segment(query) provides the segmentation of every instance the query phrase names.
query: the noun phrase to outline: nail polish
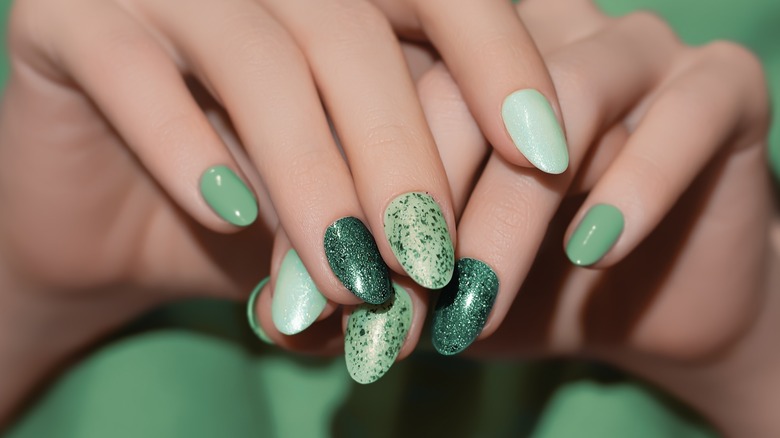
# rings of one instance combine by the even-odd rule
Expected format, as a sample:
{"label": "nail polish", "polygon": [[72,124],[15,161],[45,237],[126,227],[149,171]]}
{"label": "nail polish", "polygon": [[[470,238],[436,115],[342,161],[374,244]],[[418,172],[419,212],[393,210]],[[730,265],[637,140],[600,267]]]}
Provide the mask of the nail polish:
{"label": "nail polish", "polygon": [[379,304],[388,300],[392,294],[392,288],[389,271],[383,260],[373,237],[366,226],[358,219],[354,217],[346,217],[336,221],[327,228],[324,239],[325,252],[330,266],[335,275],[349,291],[367,303]]}
{"label": "nail polish", "polygon": [[204,199],[214,212],[226,221],[234,225],[243,227],[251,224],[256,220],[258,213],[257,202],[252,192],[236,174],[229,168],[223,165],[219,165],[207,169],[202,176],[200,182],[200,190]]}
{"label": "nail polish", "polygon": [[283,334],[292,335],[302,332],[317,320],[327,304],[326,298],[320,293],[297,253],[294,249],[290,249],[284,257],[276,280],[272,304],[272,318],[277,329]]}
{"label": "nail polish", "polygon": [[596,204],[590,208],[576,228],[566,246],[566,253],[572,263],[579,266],[590,266],[601,260],[617,241],[624,228],[624,218],[622,212],[614,206],[607,204]]}
{"label": "nail polish", "polygon": [[554,174],[561,174],[568,168],[569,158],[565,136],[551,105],[544,95],[534,89],[525,89],[511,93],[504,101],[502,107],[502,116],[504,124],[511,138],[518,149],[534,166],[547,173]]}
{"label": "nail polish", "polygon": [[256,309],[255,309],[257,300],[262,290],[269,281],[271,277],[266,277],[258,283],[258,284],[252,292],[247,302],[247,317],[249,325],[253,332],[264,342],[269,345],[274,345],[274,343],[263,329],[257,318]]}
{"label": "nail polish", "polygon": [[350,375],[357,383],[366,384],[376,381],[386,373],[394,363],[404,343],[411,325],[413,312],[411,300],[406,291],[400,286],[393,284],[395,294],[386,302],[378,305],[364,304],[357,306],[349,316],[345,338],[345,356],[347,368]]}
{"label": "nail polish", "polygon": [[435,307],[432,325],[432,342],[436,350],[443,355],[453,355],[463,351],[479,336],[492,309],[499,287],[498,278],[493,270],[485,263],[476,259],[468,258],[461,258],[457,262],[453,279],[441,293]]}
{"label": "nail polish", "polygon": [[446,221],[438,204],[429,194],[418,192],[410,192],[397,197],[386,207],[384,226],[386,236],[393,252],[407,274],[418,284],[429,289],[438,289],[443,287],[451,280],[454,267],[454,250]]}

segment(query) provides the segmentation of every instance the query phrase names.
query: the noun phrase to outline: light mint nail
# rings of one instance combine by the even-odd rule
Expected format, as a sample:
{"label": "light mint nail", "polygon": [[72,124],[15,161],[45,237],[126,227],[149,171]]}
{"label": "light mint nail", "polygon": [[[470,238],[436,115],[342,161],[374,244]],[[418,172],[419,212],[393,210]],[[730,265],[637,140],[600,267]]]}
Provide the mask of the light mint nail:
{"label": "light mint nail", "polygon": [[301,332],[315,322],[325,308],[327,300],[319,291],[300,258],[295,250],[290,249],[284,257],[276,280],[272,304],[272,319],[277,329],[282,333],[288,335],[293,335]]}
{"label": "light mint nail", "polygon": [[247,303],[247,318],[251,329],[258,337],[260,339],[267,344],[274,345],[274,343],[263,329],[257,318],[256,309],[256,302],[262,290],[270,279],[270,277],[266,277],[258,283],[252,293],[251,293]]}
{"label": "light mint nail", "polygon": [[624,217],[620,210],[610,204],[598,204],[591,207],[575,230],[566,247],[567,256],[573,264],[580,266],[588,266],[596,263],[611,249],[623,231],[624,225]]}
{"label": "light mint nail", "polygon": [[252,192],[236,174],[229,168],[223,165],[219,165],[207,169],[202,176],[200,182],[200,188],[202,196],[215,213],[231,224],[238,226],[248,226],[256,220],[258,213],[257,202]]}
{"label": "light mint nail", "polygon": [[538,91],[534,89],[524,89],[512,93],[504,100],[502,108],[502,117],[506,128],[515,145],[519,150],[534,166],[547,173],[554,174],[561,174],[568,168],[569,158],[565,135],[548,100]]}
{"label": "light mint nail", "polygon": [[387,302],[378,305],[364,304],[357,306],[349,316],[345,338],[345,356],[347,368],[350,375],[357,383],[366,384],[376,381],[386,373],[394,363],[404,343],[412,322],[413,309],[411,300],[406,291],[397,284],[393,284],[394,294]]}
{"label": "light mint nail", "polygon": [[418,192],[412,192],[398,196],[388,206],[385,212],[384,231],[393,252],[407,274],[417,283],[429,289],[438,289],[444,287],[452,277],[454,266],[454,250],[446,222],[439,206],[429,194]]}

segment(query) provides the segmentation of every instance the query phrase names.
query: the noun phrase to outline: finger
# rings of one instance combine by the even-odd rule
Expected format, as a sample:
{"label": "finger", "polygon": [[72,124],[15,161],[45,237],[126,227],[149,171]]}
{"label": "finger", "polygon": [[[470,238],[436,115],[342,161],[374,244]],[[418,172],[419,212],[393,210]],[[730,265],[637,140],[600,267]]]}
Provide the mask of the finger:
{"label": "finger", "polygon": [[747,114],[756,114],[755,107],[761,103],[760,93],[755,91],[761,82],[760,65],[753,55],[737,46],[723,43],[705,48],[701,60],[666,86],[652,103],[624,148],[599,181],[575,218],[567,234],[566,252],[572,263],[581,266],[607,267],[624,258],[655,228],[714,155],[733,139],[744,122]]}
{"label": "finger", "polygon": [[79,32],[69,32],[57,41],[57,51],[62,54],[62,61],[119,133],[146,168],[179,205],[202,224],[214,230],[225,232],[251,224],[257,216],[257,202],[252,191],[245,182],[235,162],[191,96],[176,66],[163,49],[126,15],[107,4],[101,4],[95,13],[102,16],[102,20],[93,20]]}
{"label": "finger", "polygon": [[[147,6],[158,26],[165,29],[196,75],[211,88],[227,110],[272,199],[282,225],[319,290],[330,299],[339,303],[356,303],[355,295],[366,302],[383,303],[391,293],[388,270],[368,229],[349,171],[333,139],[307,64],[296,44],[274,19],[256,3],[248,0],[235,0],[227,2],[152,2]],[[187,20],[182,20],[178,10],[187,8]]]}
{"label": "finger", "polygon": [[312,2],[295,0],[280,2],[266,2],[280,20],[286,23],[309,60],[318,86],[348,159],[359,198],[370,227],[375,233],[384,230],[385,239],[378,239],[383,256],[393,270],[406,273],[417,283],[427,288],[441,288],[450,280],[454,263],[455,224],[445,172],[419,103],[414,86],[395,35],[383,15],[367,2]]}

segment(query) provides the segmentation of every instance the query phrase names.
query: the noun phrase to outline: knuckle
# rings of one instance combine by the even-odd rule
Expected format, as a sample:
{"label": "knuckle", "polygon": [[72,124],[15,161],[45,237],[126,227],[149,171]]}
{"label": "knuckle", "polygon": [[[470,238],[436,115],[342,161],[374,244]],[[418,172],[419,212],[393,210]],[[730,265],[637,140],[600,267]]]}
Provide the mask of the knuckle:
{"label": "knuckle", "polygon": [[367,35],[377,35],[388,38],[395,38],[390,23],[380,9],[367,1],[345,0],[336,0],[327,3],[322,15],[322,24],[325,28],[324,34],[328,34],[336,41],[354,44],[365,40]]}
{"label": "knuckle", "polygon": [[650,38],[657,39],[664,41],[672,41],[679,45],[682,45],[676,33],[664,18],[654,12],[646,10],[641,10],[629,14],[619,19],[618,23],[628,28],[643,34]]}
{"label": "knuckle", "polygon": [[420,130],[399,119],[397,115],[389,114],[384,110],[374,110],[367,115],[368,127],[365,131],[362,148],[363,152],[373,154],[384,154],[388,148],[395,147],[401,145],[408,145],[423,144],[425,137]]}

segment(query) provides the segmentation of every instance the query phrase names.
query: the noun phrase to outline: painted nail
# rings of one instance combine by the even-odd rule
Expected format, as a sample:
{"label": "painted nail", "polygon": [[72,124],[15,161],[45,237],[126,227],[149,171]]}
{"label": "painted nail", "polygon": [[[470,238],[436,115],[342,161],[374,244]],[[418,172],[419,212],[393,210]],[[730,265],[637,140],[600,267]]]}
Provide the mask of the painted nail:
{"label": "painted nail", "polygon": [[276,281],[272,303],[272,319],[277,329],[283,334],[292,335],[302,332],[317,320],[327,304],[326,298],[320,293],[297,253],[294,249],[289,249],[283,260]]}
{"label": "painted nail", "polygon": [[519,150],[534,166],[547,173],[554,174],[561,174],[568,168],[569,157],[564,133],[548,100],[538,91],[534,89],[524,89],[512,93],[504,101],[502,107],[502,117],[506,128],[515,145]]}
{"label": "painted nail", "polygon": [[588,266],[596,263],[611,249],[623,231],[624,223],[624,217],[620,210],[610,204],[596,204],[590,208],[575,230],[566,247],[567,256],[573,264],[580,266]]}
{"label": "painted nail", "polygon": [[389,204],[385,212],[384,230],[393,252],[407,274],[417,283],[429,289],[438,289],[444,287],[452,277],[454,266],[454,250],[446,222],[439,206],[431,196],[425,193],[413,192],[398,196]]}
{"label": "painted nail", "polygon": [[484,262],[470,258],[460,258],[457,263],[453,280],[441,293],[435,307],[432,325],[432,342],[437,351],[444,355],[453,355],[461,352],[469,346],[480,334],[492,309],[499,287],[499,281],[494,271]]}
{"label": "painted nail", "polygon": [[345,356],[347,368],[350,375],[356,382],[363,384],[372,383],[384,375],[394,363],[404,343],[411,324],[413,311],[411,300],[406,291],[400,286],[393,284],[395,293],[386,303],[377,305],[365,304],[356,307],[349,316],[345,338]]}
{"label": "painted nail", "polygon": [[324,239],[325,252],[331,269],[344,286],[359,298],[368,303],[375,304],[385,303],[393,293],[388,269],[383,260],[373,237],[365,225],[358,219],[354,217],[345,217],[331,224],[326,231]]}
{"label": "painted nail", "polygon": [[248,226],[256,220],[258,213],[257,202],[252,192],[236,174],[229,168],[223,165],[219,165],[210,168],[204,172],[199,183],[202,196],[215,213],[231,224],[238,226]]}
{"label": "painted nail", "polygon": [[270,345],[274,345],[274,343],[263,329],[257,318],[256,309],[255,309],[257,300],[262,290],[271,278],[267,277],[260,281],[250,295],[247,304],[247,317],[249,325],[254,333],[264,342]]}

